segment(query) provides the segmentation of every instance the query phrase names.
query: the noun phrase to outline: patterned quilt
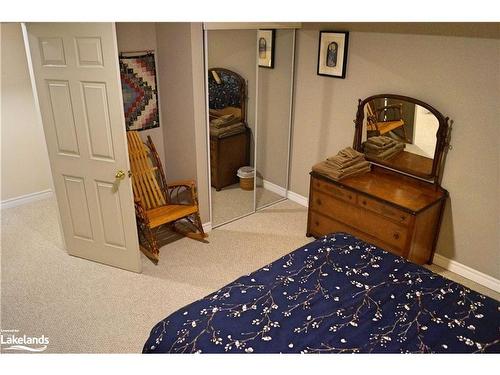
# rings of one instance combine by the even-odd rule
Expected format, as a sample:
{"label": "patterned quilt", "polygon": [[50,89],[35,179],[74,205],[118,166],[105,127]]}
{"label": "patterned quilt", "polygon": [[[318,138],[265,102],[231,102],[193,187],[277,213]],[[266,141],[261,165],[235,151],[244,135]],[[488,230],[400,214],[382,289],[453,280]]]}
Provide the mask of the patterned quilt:
{"label": "patterned quilt", "polygon": [[211,74],[208,75],[209,97],[209,109],[221,109],[229,106],[241,108],[241,82],[237,76],[228,71],[217,71],[218,75],[221,81],[219,85]]}
{"label": "patterned quilt", "polygon": [[121,82],[124,105],[125,121],[127,130],[142,130],[159,127],[158,101],[157,94],[155,58],[153,52],[140,56],[119,56]]}
{"label": "patterned quilt", "polygon": [[500,303],[430,271],[347,234],[337,233],[317,240],[248,275],[242,277],[204,298],[177,311],[155,325],[143,348],[143,353],[415,353],[463,353],[500,352]]}

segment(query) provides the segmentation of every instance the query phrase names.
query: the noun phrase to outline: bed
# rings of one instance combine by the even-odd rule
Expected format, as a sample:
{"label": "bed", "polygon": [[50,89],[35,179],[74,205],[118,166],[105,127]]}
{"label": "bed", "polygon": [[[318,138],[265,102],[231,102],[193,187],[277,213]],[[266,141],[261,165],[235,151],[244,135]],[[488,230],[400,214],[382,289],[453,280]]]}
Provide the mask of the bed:
{"label": "bed", "polygon": [[440,276],[428,270],[345,233],[336,233],[321,238],[294,251],[266,266],[227,285],[213,293],[175,312],[154,326],[143,348],[143,353],[465,353],[500,352],[500,303]]}

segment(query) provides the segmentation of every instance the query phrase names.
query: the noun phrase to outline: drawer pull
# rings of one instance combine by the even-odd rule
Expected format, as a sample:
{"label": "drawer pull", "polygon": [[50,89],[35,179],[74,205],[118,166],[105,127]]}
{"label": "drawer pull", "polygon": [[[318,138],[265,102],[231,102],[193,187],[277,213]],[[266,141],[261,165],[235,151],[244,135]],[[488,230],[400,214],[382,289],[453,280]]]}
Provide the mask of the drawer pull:
{"label": "drawer pull", "polygon": [[348,196],[348,199],[352,200],[352,196],[350,193]]}
{"label": "drawer pull", "polygon": [[401,216],[401,221],[404,221],[406,218],[406,216],[402,215]]}
{"label": "drawer pull", "polygon": [[363,199],[362,204],[366,206],[367,203],[365,199],[364,201]]}
{"label": "drawer pull", "polygon": [[319,221],[315,221],[315,225],[318,226],[319,226]]}
{"label": "drawer pull", "polygon": [[398,240],[400,237],[399,233],[394,233],[393,235],[394,239]]}
{"label": "drawer pull", "polygon": [[323,204],[322,203],[321,199],[317,198],[316,201],[317,204],[319,205]]}

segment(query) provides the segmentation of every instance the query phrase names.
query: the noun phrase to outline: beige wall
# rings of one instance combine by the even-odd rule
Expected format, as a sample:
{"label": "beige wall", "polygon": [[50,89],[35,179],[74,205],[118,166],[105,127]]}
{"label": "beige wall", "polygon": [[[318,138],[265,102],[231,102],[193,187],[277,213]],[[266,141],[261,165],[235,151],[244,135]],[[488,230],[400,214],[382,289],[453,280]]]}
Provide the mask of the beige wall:
{"label": "beige wall", "polygon": [[[157,49],[155,23],[148,22],[136,23],[116,23],[116,29],[118,49],[119,52],[154,50]],[[163,120],[160,112],[160,127],[139,132],[143,140],[146,141],[148,135],[150,135],[158,151],[161,160],[165,161],[165,151],[163,135]],[[159,96],[159,105],[161,105],[161,88],[159,85],[159,69],[157,66],[157,80]],[[159,63],[158,57],[156,55],[156,62]]]}
{"label": "beige wall", "polygon": [[35,108],[21,28],[20,23],[1,23],[1,201],[50,189],[52,184],[48,157],[42,125]]}
{"label": "beige wall", "polygon": [[302,28],[316,30],[347,30],[353,32],[387,33],[408,34],[415,34],[469,37],[484,38],[493,38],[500,39],[500,28],[498,22],[328,22],[306,22],[302,24]]}
{"label": "beige wall", "polygon": [[289,138],[290,97],[292,80],[293,44],[293,30],[276,30],[275,45],[275,60],[273,69],[259,68],[258,75],[258,114],[257,147],[257,176],[286,189],[287,175],[287,162]]}
{"label": "beige wall", "polygon": [[499,192],[500,74],[500,41],[493,39],[352,32],[350,36],[347,75],[345,79],[316,76],[318,30],[302,30],[298,32],[297,47],[294,122],[291,169],[291,191],[308,196],[309,172],[312,165],[343,148],[352,144],[354,131],[353,123],[358,99],[379,93],[391,93],[407,95],[427,102],[455,121],[452,136],[453,151],[449,152],[442,185],[450,192],[451,200],[447,207],[437,249],[438,253],[496,278],[500,278],[500,261],[498,225],[500,202]]}
{"label": "beige wall", "polygon": [[194,179],[198,180],[200,199],[200,211],[203,223],[209,221],[208,190],[207,163],[206,149],[204,84],[202,46],[202,37],[201,24],[179,23],[156,23],[156,36],[157,40],[159,84],[161,89],[161,106],[163,125],[163,133],[166,156],[165,164],[166,168],[167,180],[186,179]]}
{"label": "beige wall", "polygon": [[250,163],[253,167],[254,153],[255,117],[256,79],[256,30],[209,30],[207,39],[208,45],[208,67],[211,68],[217,67],[229,69],[241,75],[247,82],[247,123],[252,132],[250,148]]}

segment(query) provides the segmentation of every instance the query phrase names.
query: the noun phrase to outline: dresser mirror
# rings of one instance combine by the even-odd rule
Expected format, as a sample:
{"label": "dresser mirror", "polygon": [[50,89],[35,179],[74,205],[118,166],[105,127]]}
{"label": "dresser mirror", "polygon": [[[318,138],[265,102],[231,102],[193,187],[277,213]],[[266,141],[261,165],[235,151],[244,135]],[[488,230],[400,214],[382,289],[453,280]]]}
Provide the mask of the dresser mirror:
{"label": "dresser mirror", "polygon": [[398,95],[382,94],[373,96],[359,102],[356,124],[355,149],[365,153],[367,160],[425,179],[432,180],[439,174],[438,168],[441,161],[448,127],[448,120],[438,111],[428,104],[416,99]]}

